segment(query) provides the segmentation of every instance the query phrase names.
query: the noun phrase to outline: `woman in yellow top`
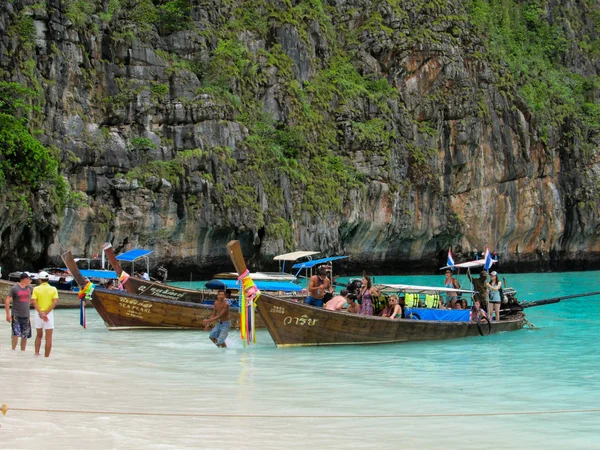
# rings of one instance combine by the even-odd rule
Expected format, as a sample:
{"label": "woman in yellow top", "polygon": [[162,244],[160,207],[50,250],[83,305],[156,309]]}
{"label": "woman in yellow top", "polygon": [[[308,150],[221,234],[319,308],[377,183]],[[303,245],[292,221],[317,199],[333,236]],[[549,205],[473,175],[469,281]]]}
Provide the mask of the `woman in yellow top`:
{"label": "woman in yellow top", "polygon": [[49,357],[52,346],[52,338],[54,326],[54,316],[53,312],[58,300],[58,293],[56,288],[48,284],[49,276],[47,272],[42,271],[38,275],[41,284],[33,289],[31,300],[36,311],[34,314],[34,326],[36,329],[35,352],[36,356],[40,355],[40,351],[42,339],[45,329],[45,357]]}

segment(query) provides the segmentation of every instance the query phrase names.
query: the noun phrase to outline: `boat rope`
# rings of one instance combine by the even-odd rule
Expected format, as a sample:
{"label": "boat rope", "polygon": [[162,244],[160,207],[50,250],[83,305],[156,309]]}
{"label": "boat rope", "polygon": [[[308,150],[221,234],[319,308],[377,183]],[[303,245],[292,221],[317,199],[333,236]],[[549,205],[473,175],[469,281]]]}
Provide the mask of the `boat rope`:
{"label": "boat rope", "polygon": [[600,409],[585,409],[534,411],[515,411],[447,413],[413,414],[415,413],[399,414],[370,414],[338,415],[286,415],[264,414],[226,413],[162,413],[156,412],[122,411],[80,410],[28,408],[9,408],[5,403],[0,409],[3,415],[10,411],[68,414],[83,414],[106,415],[133,416],[174,417],[188,417],[207,418],[211,417],[228,418],[235,418],[310,419],[347,419],[370,418],[378,419],[381,418],[408,418],[461,417],[502,416],[541,415],[580,414],[600,413]]}
{"label": "boat rope", "polygon": [[534,329],[538,328],[526,318],[525,317],[523,318],[524,322],[524,326],[527,326],[529,328]]}

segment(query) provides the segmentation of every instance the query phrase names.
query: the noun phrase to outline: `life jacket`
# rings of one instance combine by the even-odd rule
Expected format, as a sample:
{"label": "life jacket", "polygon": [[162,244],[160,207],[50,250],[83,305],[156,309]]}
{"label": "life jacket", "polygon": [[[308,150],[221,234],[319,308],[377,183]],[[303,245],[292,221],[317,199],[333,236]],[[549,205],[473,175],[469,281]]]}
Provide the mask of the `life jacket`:
{"label": "life jacket", "polygon": [[416,307],[418,306],[419,300],[420,295],[417,293],[405,293],[405,305],[408,307]]}
{"label": "life jacket", "polygon": [[425,306],[428,308],[438,308],[439,304],[440,297],[439,294],[426,294],[425,297]]}

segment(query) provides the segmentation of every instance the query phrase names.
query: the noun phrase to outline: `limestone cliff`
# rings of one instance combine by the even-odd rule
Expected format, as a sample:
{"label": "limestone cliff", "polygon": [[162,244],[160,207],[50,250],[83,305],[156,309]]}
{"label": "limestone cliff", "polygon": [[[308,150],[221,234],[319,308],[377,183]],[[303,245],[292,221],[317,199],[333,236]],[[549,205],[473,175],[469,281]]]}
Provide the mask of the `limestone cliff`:
{"label": "limestone cliff", "polygon": [[[224,243],[239,238],[253,268],[266,268],[275,254],[299,248],[351,255],[348,271],[431,270],[443,262],[449,246],[459,259],[487,245],[501,254],[503,268],[525,270],[600,265],[599,46],[600,10],[595,2],[566,0],[510,4],[520,15],[495,18],[496,3],[484,0],[382,1],[345,0],[255,1],[48,0],[44,1],[0,0],[0,76],[35,90],[41,143],[60,152],[60,171],[71,187],[66,206],[53,209],[33,189],[29,216],[5,214],[0,223],[1,257],[5,267],[57,258],[64,248],[79,256],[97,253],[102,243],[111,240],[118,250],[132,246],[152,248],[158,262],[186,276],[191,272],[206,274],[229,267]],[[530,47],[514,47],[530,38]]]}

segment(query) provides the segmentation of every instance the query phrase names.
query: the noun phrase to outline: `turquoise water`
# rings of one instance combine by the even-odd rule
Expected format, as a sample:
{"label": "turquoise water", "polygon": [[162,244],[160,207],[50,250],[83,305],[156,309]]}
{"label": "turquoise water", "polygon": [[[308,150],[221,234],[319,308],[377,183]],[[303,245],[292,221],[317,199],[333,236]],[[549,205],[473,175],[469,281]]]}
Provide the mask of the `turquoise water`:
{"label": "turquoise water", "polygon": [[[528,318],[537,328],[491,336],[450,341],[384,345],[276,349],[266,331],[260,330],[256,346],[244,349],[236,332],[231,333],[225,350],[215,348],[204,331],[145,331],[109,332],[92,309],[88,314],[88,331],[79,327],[77,310],[57,310],[54,349],[51,359],[34,358],[32,344],[25,354],[11,351],[6,337],[0,348],[0,404],[27,410],[10,410],[0,421],[0,447],[14,449],[48,448],[215,449],[399,448],[438,449],[600,449],[600,295],[529,309]],[[600,291],[600,272],[510,275],[506,280],[519,291],[519,300],[532,300],[583,292]],[[386,279],[377,276],[377,282],[440,283],[443,277],[411,276]],[[597,410],[539,415],[535,412]],[[8,336],[10,326],[3,321],[4,336]],[[46,410],[86,411],[82,412],[50,412]]]}

